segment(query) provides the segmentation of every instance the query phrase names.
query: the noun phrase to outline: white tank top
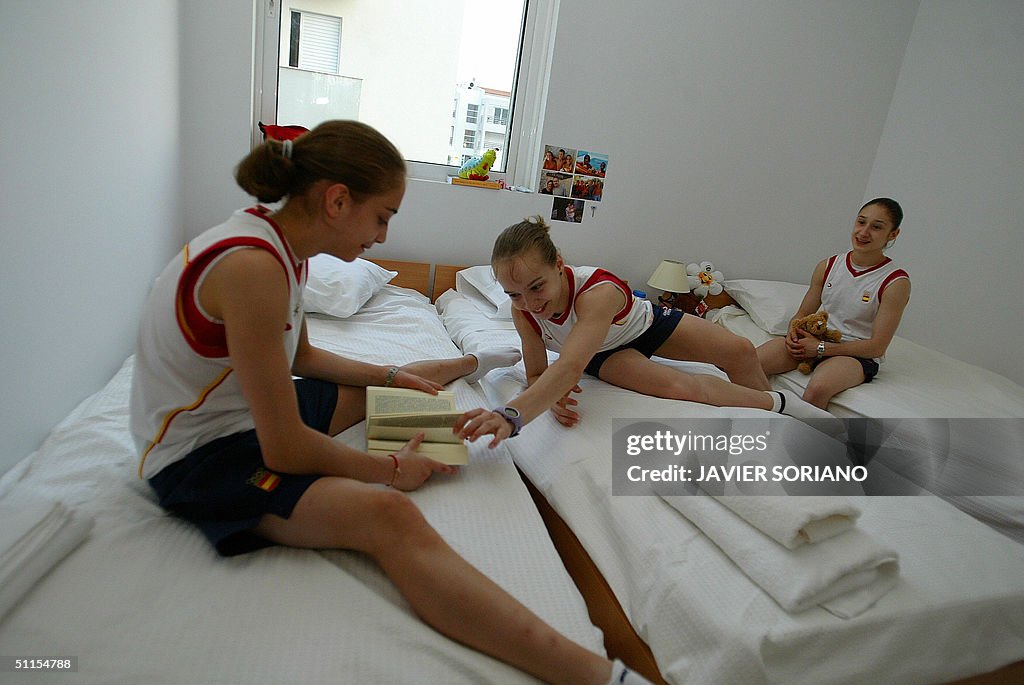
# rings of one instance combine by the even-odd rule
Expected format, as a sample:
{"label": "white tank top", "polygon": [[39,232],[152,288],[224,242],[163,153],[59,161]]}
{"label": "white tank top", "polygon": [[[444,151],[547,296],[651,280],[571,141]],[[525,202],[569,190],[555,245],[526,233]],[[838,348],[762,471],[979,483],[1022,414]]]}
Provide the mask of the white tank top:
{"label": "white tank top", "polygon": [[627,283],[609,272],[598,267],[571,267],[566,264],[565,269],[570,296],[566,310],[557,317],[549,319],[539,319],[525,310],[526,318],[541,337],[547,349],[560,352],[577,320],[575,304],[579,295],[603,283],[610,283],[623,292],[626,304],[615,316],[599,352],[614,349],[639,337],[653,323],[653,310],[650,302],[635,297]]}
{"label": "white tank top", "polygon": [[264,206],[235,212],[227,221],[192,239],[158,277],[144,309],[136,346],[130,405],[130,426],[141,460],[138,474],[149,479],[167,466],[214,439],[255,427],[248,406],[241,392],[228,355],[223,324],[203,312],[198,299],[198,290],[208,270],[229,252],[239,249],[265,249],[278,259],[287,274],[290,296],[290,318],[282,334],[289,359],[294,359],[303,320],[302,294],[307,274],[306,263],[298,261]]}
{"label": "white tank top", "polygon": [[903,278],[910,280],[907,272],[895,264],[887,256],[880,264],[859,270],[851,260],[852,251],[844,255],[832,255],[827,262],[821,298],[821,309],[829,313],[829,326],[841,331],[843,341],[870,339],[872,333],[873,323],[885,290],[893,281]]}

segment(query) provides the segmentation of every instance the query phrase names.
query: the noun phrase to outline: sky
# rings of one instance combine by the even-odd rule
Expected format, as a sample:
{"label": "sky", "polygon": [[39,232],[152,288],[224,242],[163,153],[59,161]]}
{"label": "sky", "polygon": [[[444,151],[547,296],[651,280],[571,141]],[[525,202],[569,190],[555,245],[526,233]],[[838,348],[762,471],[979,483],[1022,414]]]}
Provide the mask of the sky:
{"label": "sky", "polygon": [[457,79],[459,83],[474,80],[478,86],[502,90],[511,91],[516,62],[524,0],[463,0],[464,12],[463,35],[465,39],[461,47]]}

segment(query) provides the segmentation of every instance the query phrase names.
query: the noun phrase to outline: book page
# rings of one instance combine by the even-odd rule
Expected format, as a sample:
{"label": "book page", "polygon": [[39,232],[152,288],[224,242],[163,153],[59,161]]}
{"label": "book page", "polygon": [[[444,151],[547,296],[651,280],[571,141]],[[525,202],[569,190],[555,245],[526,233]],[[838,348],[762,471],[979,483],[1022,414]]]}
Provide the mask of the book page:
{"label": "book page", "polygon": [[372,416],[367,422],[366,434],[368,439],[400,440],[404,442],[410,440],[418,433],[424,433],[424,444],[429,442],[448,443],[461,443],[462,439],[452,432],[451,427],[425,427],[420,425],[390,426],[383,426],[378,423],[378,418]]}
{"label": "book page", "polygon": [[449,428],[453,427],[460,414],[456,412],[444,412],[440,413],[393,414],[372,417],[374,425],[382,427],[407,427],[430,428]]}
{"label": "book page", "polygon": [[373,416],[387,414],[410,414],[448,412],[455,412],[454,394],[449,391],[441,391],[436,396],[423,392],[400,388],[386,388],[375,386],[367,387],[367,416]]}
{"label": "book page", "polygon": [[[443,463],[454,465],[463,465],[468,464],[468,447],[463,443],[429,443],[425,442],[420,445],[417,452]],[[370,439],[368,443],[368,453],[373,454],[383,455],[397,453],[404,445],[406,441],[378,440]]]}
{"label": "book page", "polygon": [[367,410],[366,431],[367,439],[392,440],[406,442],[420,432],[424,433],[424,443],[438,443],[461,444],[463,440],[453,433],[452,429],[461,414],[455,407],[454,392],[441,390],[436,396],[424,392],[402,388],[388,388],[377,386],[369,386],[366,391]]}

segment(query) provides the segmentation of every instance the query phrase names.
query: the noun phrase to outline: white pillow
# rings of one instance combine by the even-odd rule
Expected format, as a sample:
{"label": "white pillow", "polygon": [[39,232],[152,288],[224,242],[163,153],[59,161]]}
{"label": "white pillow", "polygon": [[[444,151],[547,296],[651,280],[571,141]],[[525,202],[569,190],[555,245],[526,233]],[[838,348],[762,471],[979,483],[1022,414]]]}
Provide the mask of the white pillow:
{"label": "white pillow", "polygon": [[730,279],[724,282],[724,289],[751,318],[760,328],[773,335],[785,335],[788,331],[789,322],[794,317],[809,286],[786,282],[746,279]]}
{"label": "white pillow", "polygon": [[456,291],[464,295],[472,301],[491,318],[500,319],[511,319],[511,302],[508,296],[494,277],[490,266],[474,266],[456,272]]}
{"label": "white pillow", "polygon": [[346,318],[352,315],[397,274],[366,260],[359,258],[350,263],[326,254],[319,254],[307,260],[309,275],[303,298],[306,311],[326,314],[340,318]]}

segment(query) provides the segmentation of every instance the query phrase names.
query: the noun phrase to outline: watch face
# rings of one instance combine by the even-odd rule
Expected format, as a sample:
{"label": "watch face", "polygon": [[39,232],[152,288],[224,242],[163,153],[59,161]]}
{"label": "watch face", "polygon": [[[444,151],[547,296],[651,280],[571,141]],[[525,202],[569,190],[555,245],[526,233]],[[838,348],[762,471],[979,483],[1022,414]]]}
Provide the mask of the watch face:
{"label": "watch face", "polygon": [[507,406],[503,407],[497,408],[493,412],[499,413],[511,424],[513,429],[509,437],[514,437],[520,432],[522,425],[521,414],[516,408]]}

